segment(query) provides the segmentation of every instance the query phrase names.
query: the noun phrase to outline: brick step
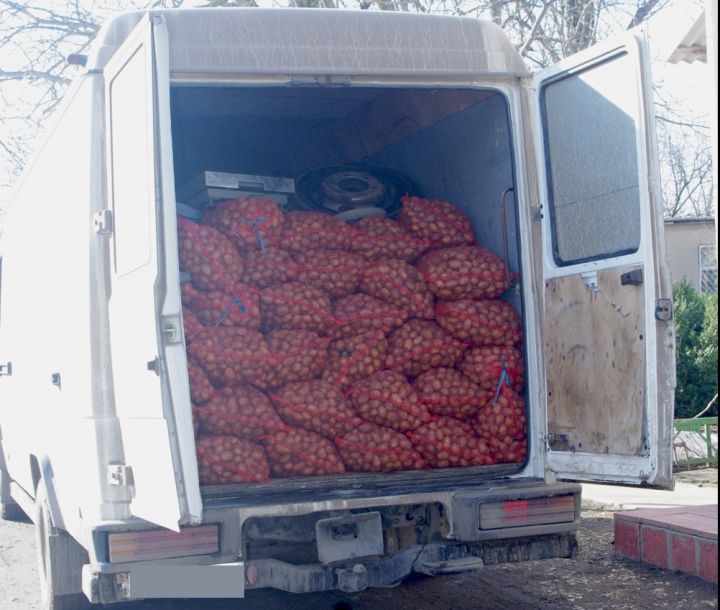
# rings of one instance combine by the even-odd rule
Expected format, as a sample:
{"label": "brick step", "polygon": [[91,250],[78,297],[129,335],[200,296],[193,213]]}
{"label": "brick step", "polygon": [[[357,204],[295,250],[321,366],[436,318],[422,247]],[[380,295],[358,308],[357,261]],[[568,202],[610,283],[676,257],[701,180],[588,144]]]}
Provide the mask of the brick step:
{"label": "brick step", "polygon": [[615,554],[622,557],[648,563],[663,568],[675,570],[693,575],[718,584],[718,504],[713,505],[677,507],[658,509],[645,509],[615,513],[614,518],[615,546]]}

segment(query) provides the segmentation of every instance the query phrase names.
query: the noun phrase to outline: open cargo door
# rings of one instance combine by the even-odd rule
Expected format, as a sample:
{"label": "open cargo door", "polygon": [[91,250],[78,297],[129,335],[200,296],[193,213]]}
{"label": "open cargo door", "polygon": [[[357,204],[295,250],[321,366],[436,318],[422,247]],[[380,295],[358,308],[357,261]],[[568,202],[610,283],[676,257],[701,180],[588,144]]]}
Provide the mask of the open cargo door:
{"label": "open cargo door", "polygon": [[132,515],[177,531],[180,522],[200,522],[202,513],[187,385],[186,364],[182,342],[173,178],[170,135],[169,78],[167,29],[162,18],[148,15],[141,21],[105,68],[109,198],[112,210],[110,328],[115,406],[120,425],[126,465],[130,468],[123,483],[131,485],[133,492],[130,508]]}
{"label": "open cargo door", "polygon": [[674,393],[674,327],[672,317],[672,289],[665,254],[648,51],[644,32],[640,28],[566,59],[534,76],[533,85],[541,192],[544,292],[544,357],[547,386],[547,437],[549,466],[558,478],[671,487],[673,405]]}

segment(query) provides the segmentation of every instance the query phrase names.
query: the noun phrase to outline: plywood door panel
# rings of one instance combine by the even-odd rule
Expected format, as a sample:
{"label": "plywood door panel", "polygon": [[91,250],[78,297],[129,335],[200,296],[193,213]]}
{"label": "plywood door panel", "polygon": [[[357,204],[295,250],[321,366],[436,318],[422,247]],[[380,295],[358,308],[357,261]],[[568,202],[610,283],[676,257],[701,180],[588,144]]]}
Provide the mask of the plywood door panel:
{"label": "plywood door panel", "polygon": [[[569,444],[582,452],[624,455],[637,455],[643,453],[643,431],[645,391],[644,294],[642,285],[621,285],[620,276],[633,268],[598,271],[598,292],[583,284],[580,274],[547,280],[545,299],[546,333],[545,348],[548,389],[548,433],[568,436]],[[570,450],[556,441],[551,450]],[[624,392],[623,388],[637,388]]]}

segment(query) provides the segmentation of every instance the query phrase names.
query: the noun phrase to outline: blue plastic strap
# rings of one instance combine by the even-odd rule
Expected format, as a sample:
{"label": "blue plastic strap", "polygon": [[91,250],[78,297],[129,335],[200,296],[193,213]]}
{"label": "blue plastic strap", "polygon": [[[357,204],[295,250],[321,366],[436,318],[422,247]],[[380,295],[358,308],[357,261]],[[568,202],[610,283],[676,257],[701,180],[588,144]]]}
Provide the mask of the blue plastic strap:
{"label": "blue plastic strap", "polygon": [[495,395],[493,403],[493,408],[497,403],[502,386],[503,382],[506,382],[507,387],[511,387],[512,380],[507,370],[506,365],[504,354],[500,355],[502,366],[502,372],[499,381],[497,389]]}
{"label": "blue plastic strap", "polygon": [[246,314],[247,310],[239,297],[236,294],[222,315],[219,321],[215,325],[216,328],[221,324],[230,313],[233,306],[237,305],[241,312],[241,313]]}
{"label": "blue plastic strap", "polygon": [[249,224],[253,226],[255,230],[262,250],[266,258],[268,258],[268,256],[264,242],[261,234],[259,228],[259,224],[265,221],[267,218],[266,216],[262,216],[256,221],[249,220],[247,221],[242,221],[246,224]]}

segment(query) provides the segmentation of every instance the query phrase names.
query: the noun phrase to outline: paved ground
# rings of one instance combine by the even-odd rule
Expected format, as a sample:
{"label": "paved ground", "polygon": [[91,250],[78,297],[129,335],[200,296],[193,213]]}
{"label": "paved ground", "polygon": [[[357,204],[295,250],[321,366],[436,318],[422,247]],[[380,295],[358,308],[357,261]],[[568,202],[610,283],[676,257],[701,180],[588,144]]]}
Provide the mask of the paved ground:
{"label": "paved ground", "polygon": [[[251,592],[245,600],[158,600],[134,603],[124,607],[108,606],[107,610],[441,610],[627,610],[643,609],[692,610],[717,609],[717,586],[693,577],[618,558],[613,553],[613,511],[624,504],[622,487],[591,486],[590,495],[596,495],[595,487],[602,487],[601,503],[586,499],[583,504],[583,522],[578,534],[580,553],[576,559],[539,561],[486,567],[479,572],[460,576],[432,578],[418,577],[410,579],[396,589],[373,589],[357,595],[330,593],[297,596],[271,590]],[[41,610],[38,594],[33,524],[0,522],[0,610]],[[662,492],[669,505],[692,496],[691,488],[702,490],[713,482],[697,480],[713,476],[692,474],[690,484],[684,475],[680,475],[682,486],[674,492]],[[629,501],[644,504],[656,501],[653,490],[644,490],[645,496],[633,496]],[[717,486],[717,470],[714,475]]]}

